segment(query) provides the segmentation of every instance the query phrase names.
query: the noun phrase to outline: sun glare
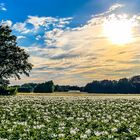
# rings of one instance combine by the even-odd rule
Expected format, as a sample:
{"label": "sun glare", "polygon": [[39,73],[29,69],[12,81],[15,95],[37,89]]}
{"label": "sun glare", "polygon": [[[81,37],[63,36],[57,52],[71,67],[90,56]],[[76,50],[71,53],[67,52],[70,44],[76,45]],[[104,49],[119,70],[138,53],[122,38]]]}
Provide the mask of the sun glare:
{"label": "sun glare", "polygon": [[133,38],[132,30],[133,26],[132,22],[130,20],[126,19],[113,19],[109,20],[105,22],[103,27],[105,36],[114,44],[121,45],[127,44],[131,42],[132,42]]}

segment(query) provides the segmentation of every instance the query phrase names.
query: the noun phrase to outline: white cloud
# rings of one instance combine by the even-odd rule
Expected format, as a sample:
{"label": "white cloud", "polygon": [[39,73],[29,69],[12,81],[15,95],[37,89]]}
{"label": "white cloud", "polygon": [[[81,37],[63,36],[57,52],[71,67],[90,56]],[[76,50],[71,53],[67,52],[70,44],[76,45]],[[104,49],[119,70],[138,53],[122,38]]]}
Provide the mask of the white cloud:
{"label": "white cloud", "polygon": [[32,16],[28,16],[28,20],[27,18],[26,23],[29,23],[33,25],[36,31],[37,30],[42,26],[43,27],[49,28],[50,25],[53,25],[53,27],[64,28],[66,24],[69,24],[71,19],[73,18],[60,18],[48,17],[44,17]]}
{"label": "white cloud", "polygon": [[1,23],[1,24],[5,26],[6,25],[8,25],[10,28],[12,25],[12,21],[10,20],[4,20],[6,21],[2,20]]}
{"label": "white cloud", "polygon": [[13,30],[17,31],[21,33],[26,34],[32,31],[26,27],[26,23],[23,23],[19,22],[13,25]]}
{"label": "white cloud", "polygon": [[102,13],[91,16],[95,18],[98,17],[105,16],[105,17],[111,14],[116,12],[118,10],[126,6],[124,4],[116,3],[115,4],[111,6],[108,10]]}
{"label": "white cloud", "polygon": [[126,5],[122,4],[117,3],[113,5],[109,8],[109,10],[110,12],[121,8],[125,6]]}
{"label": "white cloud", "polygon": [[36,29],[37,29],[41,26],[46,26],[46,23],[47,17],[43,17],[33,16],[28,16],[28,18],[26,22],[27,23],[28,23],[32,24],[35,28]]}
{"label": "white cloud", "polygon": [[5,7],[5,3],[0,3],[0,10],[3,11],[7,11],[7,8]]}
{"label": "white cloud", "polygon": [[[62,18],[46,17],[30,16],[28,16],[28,19],[23,22],[17,22],[17,23],[13,25],[13,28],[14,30],[20,32],[18,33],[26,34],[31,33],[36,35],[38,33],[39,29],[45,30],[43,31],[49,30],[49,31],[55,28],[60,29],[64,29],[66,26],[67,25],[71,22],[72,18],[70,17],[66,18]],[[39,37],[36,38],[37,40],[41,37],[37,38]],[[30,26],[31,24],[32,26],[32,27]]]}
{"label": "white cloud", "polygon": [[37,35],[35,39],[38,40],[40,40],[42,38],[41,35]]}
{"label": "white cloud", "polygon": [[24,36],[17,36],[17,40],[23,39],[27,38]]}
{"label": "white cloud", "polygon": [[45,39],[46,44],[47,42],[47,46],[55,46],[56,44],[57,38],[61,36],[62,35],[64,31],[62,29],[58,29],[56,28],[52,30],[45,33],[44,37]]}

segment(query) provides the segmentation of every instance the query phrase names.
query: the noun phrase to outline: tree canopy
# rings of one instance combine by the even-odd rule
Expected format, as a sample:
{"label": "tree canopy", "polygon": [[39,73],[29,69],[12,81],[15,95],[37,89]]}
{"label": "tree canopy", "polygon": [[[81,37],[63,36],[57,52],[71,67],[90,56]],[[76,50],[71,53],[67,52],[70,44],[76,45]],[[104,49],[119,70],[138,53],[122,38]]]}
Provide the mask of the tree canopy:
{"label": "tree canopy", "polygon": [[37,93],[53,93],[54,91],[54,85],[53,81],[49,81],[44,83],[39,84],[34,88],[34,92]]}
{"label": "tree canopy", "polygon": [[86,92],[93,93],[140,93],[140,75],[136,76],[135,76],[129,79],[125,78],[123,78],[117,81],[115,80],[106,80],[98,81],[94,80],[93,82],[89,83],[84,87],[84,91]]}
{"label": "tree canopy", "polygon": [[103,80],[99,81],[95,80],[92,82],[87,84],[86,86],[82,87],[77,86],[63,85],[55,85],[54,86],[53,81],[49,81],[44,83],[27,83],[22,85],[18,88],[18,92],[24,92],[29,93],[27,92],[41,93],[45,93],[60,92],[77,91],[85,92],[90,93],[108,93],[119,94],[117,93],[125,94],[129,94],[127,93],[133,94],[135,93],[140,94],[140,75],[139,75],[128,78],[122,78],[118,80]]}
{"label": "tree canopy", "polygon": [[17,37],[14,35],[12,35],[12,29],[11,31],[10,27],[1,25],[0,28],[0,85],[4,85],[9,83],[9,78],[11,78],[20,79],[20,75],[22,74],[26,74],[24,75],[29,76],[29,72],[30,72],[32,68],[32,64],[28,62],[29,55],[25,52],[26,51],[18,46],[17,45]]}

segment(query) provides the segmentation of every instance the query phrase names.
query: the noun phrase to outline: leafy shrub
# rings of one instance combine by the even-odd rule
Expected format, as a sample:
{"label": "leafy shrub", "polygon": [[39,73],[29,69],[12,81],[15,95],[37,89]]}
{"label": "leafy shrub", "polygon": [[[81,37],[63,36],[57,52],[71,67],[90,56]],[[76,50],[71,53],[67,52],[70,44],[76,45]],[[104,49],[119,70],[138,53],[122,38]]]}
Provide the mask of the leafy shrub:
{"label": "leafy shrub", "polygon": [[0,95],[8,95],[8,92],[4,87],[0,87]]}
{"label": "leafy shrub", "polygon": [[33,90],[33,88],[29,87],[31,88],[27,87],[20,87],[19,89],[18,87],[18,92],[23,93],[31,93]]}
{"label": "leafy shrub", "polygon": [[17,91],[17,88],[7,87],[9,88],[1,87],[0,88],[0,95],[6,95],[4,96],[12,95],[16,95]]}
{"label": "leafy shrub", "polygon": [[11,95],[16,95],[17,91],[17,88],[9,87],[8,88],[4,87],[0,87],[0,95],[8,95],[6,96]]}
{"label": "leafy shrub", "polygon": [[11,87],[7,89],[8,93],[11,95],[16,95],[17,93],[17,88]]}
{"label": "leafy shrub", "polygon": [[40,84],[37,85],[34,90],[35,93],[53,93],[54,91],[54,85],[53,81],[50,81]]}

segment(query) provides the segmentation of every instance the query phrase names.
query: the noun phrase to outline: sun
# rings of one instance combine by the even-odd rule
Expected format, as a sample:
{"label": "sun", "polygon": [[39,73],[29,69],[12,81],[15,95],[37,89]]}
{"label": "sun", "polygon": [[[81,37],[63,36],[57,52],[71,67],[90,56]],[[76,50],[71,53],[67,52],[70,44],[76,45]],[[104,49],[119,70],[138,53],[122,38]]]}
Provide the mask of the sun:
{"label": "sun", "polygon": [[133,23],[130,20],[126,19],[120,19],[114,18],[116,19],[113,19],[105,21],[104,25],[103,26],[104,33],[107,38],[114,44],[121,45],[127,44],[133,41],[133,35],[132,31],[133,27]]}

